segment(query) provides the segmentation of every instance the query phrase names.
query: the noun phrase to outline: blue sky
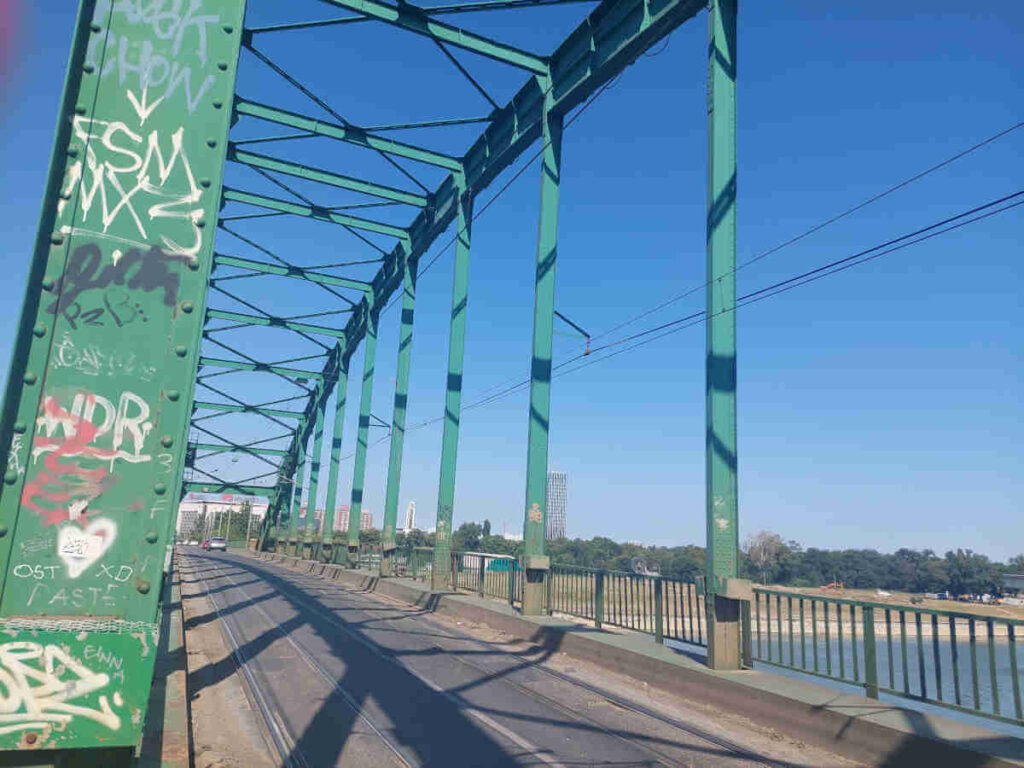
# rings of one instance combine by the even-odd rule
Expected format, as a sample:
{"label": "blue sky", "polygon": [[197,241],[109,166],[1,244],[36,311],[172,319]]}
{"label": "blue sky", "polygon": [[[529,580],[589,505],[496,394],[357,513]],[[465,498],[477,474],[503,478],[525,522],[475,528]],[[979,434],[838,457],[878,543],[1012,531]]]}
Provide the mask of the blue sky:
{"label": "blue sky", "polygon": [[[1024,351],[1021,248],[1022,207],[739,311],[740,537],[765,528],[811,547],[972,548],[1002,560],[1024,550]],[[1024,7],[1010,2],[974,9],[949,0],[910,0],[900,3],[744,3],[739,17],[738,258],[746,260],[1024,118]],[[702,13],[633,65],[567,130],[564,143],[557,308],[596,336],[704,281],[705,75],[706,15]],[[698,325],[555,380],[552,399],[551,466],[569,473],[569,533],[663,544],[702,543],[704,532],[703,327]],[[324,30],[315,46],[293,32],[257,39],[262,47],[359,125],[487,114],[489,107],[430,44],[379,25],[363,24]],[[0,304],[13,333],[36,225],[73,18],[73,3],[28,7],[0,94],[0,230],[5,236]],[[474,224],[464,402],[468,404],[528,373],[539,179],[533,165]],[[738,273],[741,294],[1024,188],[1024,128]],[[520,529],[525,482],[526,390],[465,413],[459,455],[456,522],[489,518],[496,530]],[[451,278],[450,232],[426,256],[441,255],[419,282],[409,413],[410,428],[442,414]],[[271,219],[237,225],[239,230],[301,265],[371,257],[369,249],[332,225]],[[578,22],[587,6],[571,6],[459,18],[464,26],[546,54]],[[432,525],[437,496],[440,424],[408,432],[399,509],[415,498],[420,525]],[[309,141],[262,145],[260,150],[410,187],[375,156]],[[245,55],[238,93],[313,114],[316,109]],[[383,317],[373,412],[389,421],[399,320],[393,309]],[[250,24],[327,17],[331,9],[312,0],[283,4],[252,0]],[[500,103],[507,100],[524,76],[494,62],[458,55]],[[236,332],[237,346],[254,345],[271,360],[307,353],[294,336],[265,330]],[[263,284],[279,308],[312,312],[331,296],[292,282]],[[698,310],[704,302],[700,291],[595,342],[611,341]],[[365,502],[380,523],[386,474],[387,442],[369,452]],[[463,151],[480,126],[394,134],[445,151]],[[284,197],[257,176],[229,167],[227,183]],[[351,387],[343,452],[354,446],[357,392]],[[556,336],[556,363],[582,351],[579,338]],[[221,232],[217,250],[249,256],[256,253]],[[351,459],[342,468],[339,502],[348,503]],[[379,219],[404,223],[409,210],[379,209]],[[478,210],[512,174],[506,173],[478,198]],[[9,365],[10,333],[0,340],[0,368]],[[340,205],[346,199],[318,189],[317,199]],[[242,380],[255,399],[270,389]],[[258,281],[238,281],[250,294],[259,298]],[[241,123],[238,137],[267,131]],[[430,188],[440,177],[415,169]]]}

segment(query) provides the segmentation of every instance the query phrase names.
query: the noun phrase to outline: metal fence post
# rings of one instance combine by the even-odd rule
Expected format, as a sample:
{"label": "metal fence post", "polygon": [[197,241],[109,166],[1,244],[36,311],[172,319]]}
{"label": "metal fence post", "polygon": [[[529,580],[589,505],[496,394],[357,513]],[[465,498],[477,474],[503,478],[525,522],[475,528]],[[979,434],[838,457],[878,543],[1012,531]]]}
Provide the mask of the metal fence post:
{"label": "metal fence post", "polygon": [[450,588],[453,592],[458,590],[458,560],[459,554],[452,552],[450,555],[450,570],[451,574],[450,581]]}
{"label": "metal fence post", "polygon": [[866,695],[870,698],[879,699],[875,629],[874,616],[874,608],[866,605],[862,610],[864,638],[865,682]]}
{"label": "metal fence post", "polygon": [[655,622],[655,641],[659,644],[663,644],[664,640],[663,625],[664,627],[663,606],[664,602],[663,597],[663,580],[659,577],[654,577],[654,600]]}
{"label": "metal fence post", "polygon": [[753,669],[752,629],[751,622],[751,601],[745,600],[740,603],[741,619],[741,664],[744,669]]}
{"label": "metal fence post", "polygon": [[605,573],[605,570],[599,570],[595,575],[594,612],[594,622],[596,628],[601,628],[604,618]]}
{"label": "metal fence post", "polygon": [[554,571],[550,568],[543,574],[546,582],[546,613],[550,616],[553,612],[553,600],[554,578]]}
{"label": "metal fence post", "polygon": [[482,555],[479,556],[478,581],[478,595],[483,598],[485,594],[485,578],[486,558]]}
{"label": "metal fence post", "polygon": [[515,560],[510,560],[509,563],[508,592],[508,603],[510,607],[514,607],[515,597]]}

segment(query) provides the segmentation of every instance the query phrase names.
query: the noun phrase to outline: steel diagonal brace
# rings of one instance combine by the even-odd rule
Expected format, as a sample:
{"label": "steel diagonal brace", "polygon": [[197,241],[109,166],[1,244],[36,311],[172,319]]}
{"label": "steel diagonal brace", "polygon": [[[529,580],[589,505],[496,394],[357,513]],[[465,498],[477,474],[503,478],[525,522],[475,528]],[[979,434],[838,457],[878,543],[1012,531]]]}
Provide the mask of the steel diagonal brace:
{"label": "steel diagonal brace", "polygon": [[371,289],[371,285],[363,281],[316,272],[302,267],[279,265],[218,253],[214,253],[214,266],[229,266],[265,274],[290,277],[320,283],[326,285],[367,291]]}
{"label": "steel diagonal brace", "polygon": [[394,6],[373,0],[320,0],[326,3],[351,10],[366,16],[432,39],[452,45],[537,74],[546,74],[548,70],[546,58],[433,19],[422,10],[404,2]]}
{"label": "steel diagonal brace", "polygon": [[400,227],[335,212],[325,207],[295,203],[262,195],[224,187],[222,196],[224,201],[234,201],[326,222],[360,229],[398,238],[403,238],[406,234],[406,230]]}
{"label": "steel diagonal brace", "polygon": [[214,493],[224,493],[230,490],[236,490],[245,495],[258,496],[267,496],[276,490],[275,486],[244,486],[232,483],[225,483],[218,479],[218,485],[190,481],[183,483],[185,492]]}
{"label": "steel diagonal brace", "polygon": [[391,201],[425,208],[429,201],[428,197],[422,194],[409,192],[396,188],[346,176],[301,164],[247,151],[230,144],[227,159],[251,167],[282,173],[299,178],[353,191]]}
{"label": "steel diagonal brace", "polygon": [[[225,413],[254,413],[269,418],[301,419],[304,413],[275,409],[263,408],[255,406],[230,404],[214,403],[202,401],[196,401],[193,406],[198,410],[207,410]],[[201,417],[205,419],[212,417]]]}
{"label": "steel diagonal brace", "polygon": [[303,130],[315,135],[331,138],[389,154],[456,171],[461,168],[461,162],[456,158],[395,140],[374,135],[354,126],[346,126],[321,120],[301,114],[277,108],[242,98],[236,97],[234,105],[235,114],[239,116],[250,116],[262,120]]}
{"label": "steel diagonal brace", "polygon": [[205,366],[245,371],[269,372],[279,375],[312,380],[322,380],[323,373],[279,366],[268,363],[237,361],[221,359],[203,356],[199,358],[199,367]]}
{"label": "steel diagonal brace", "polygon": [[285,318],[274,316],[263,317],[214,309],[207,309],[207,319],[218,319],[227,320],[240,324],[223,328],[207,329],[211,331],[221,331],[244,326],[261,326],[278,327],[296,331],[320,334],[338,338],[344,338],[343,330],[310,324],[293,322]]}

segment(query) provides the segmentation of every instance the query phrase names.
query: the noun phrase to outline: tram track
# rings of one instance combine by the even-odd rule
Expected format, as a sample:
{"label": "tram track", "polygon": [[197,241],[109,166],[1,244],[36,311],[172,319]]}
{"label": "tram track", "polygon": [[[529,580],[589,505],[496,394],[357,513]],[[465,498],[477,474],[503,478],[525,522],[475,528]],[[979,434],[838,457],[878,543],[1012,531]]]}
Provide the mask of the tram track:
{"label": "tram track", "polygon": [[[508,651],[501,651],[506,657],[551,679],[575,688],[632,714],[686,734],[749,764],[769,768],[790,768],[790,764],[766,758],[734,742],[703,729],[655,711],[648,707],[563,673],[538,664],[536,660]],[[307,590],[326,596],[339,592],[364,607],[378,607],[382,603],[392,606],[405,619],[418,619],[426,622],[445,639],[470,643],[485,650],[489,647],[486,642],[413,612],[407,605],[378,595],[372,596],[348,589],[339,584],[297,572],[289,572],[289,578],[283,580],[289,585],[290,599],[310,610],[318,611],[322,617],[343,632],[396,664],[401,663],[347,627],[334,615],[335,609],[311,602]],[[434,642],[433,647],[448,658],[485,676],[501,674],[503,682],[529,698],[559,712],[574,721],[623,742],[647,754],[661,766],[690,766],[692,762],[683,762],[637,738],[630,738],[579,712],[562,702],[511,679],[516,670],[495,669],[467,660],[452,650]],[[414,671],[415,675],[439,692],[444,693],[438,686]],[[500,733],[508,738],[508,729],[501,727]],[[460,707],[467,704],[460,699]]]}
{"label": "tram track", "polygon": [[[278,708],[270,704],[270,700],[252,669],[251,660],[246,658],[235,634],[231,629],[229,617],[223,615],[215,597],[211,591],[206,577],[200,576],[206,596],[214,610],[231,648],[236,667],[241,672],[269,736],[270,745],[278,755],[281,765],[290,768],[316,768],[306,757],[285,724]],[[393,755],[400,765],[406,768],[421,768],[421,762],[404,754],[402,749],[384,734],[381,728],[369,717],[351,694],[299,643],[265,612],[231,576],[221,567],[216,572],[231,583],[233,587],[244,595],[246,600],[266,622],[274,632],[284,639],[306,665],[312,671],[351,708],[357,718],[367,725]]]}

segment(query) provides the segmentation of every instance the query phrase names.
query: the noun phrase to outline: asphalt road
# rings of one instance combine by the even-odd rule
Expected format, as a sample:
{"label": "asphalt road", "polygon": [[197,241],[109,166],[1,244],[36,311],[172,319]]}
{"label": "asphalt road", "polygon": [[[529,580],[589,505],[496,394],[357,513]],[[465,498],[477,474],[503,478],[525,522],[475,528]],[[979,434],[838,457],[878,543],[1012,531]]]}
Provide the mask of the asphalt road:
{"label": "asphalt road", "polygon": [[420,611],[244,556],[185,549],[181,558],[182,577],[208,598],[211,610],[186,622],[187,632],[215,622],[235,654],[202,675],[206,685],[233,674],[242,677],[261,720],[268,748],[280,765],[318,768],[338,765],[383,768],[391,766],[722,766],[791,765],[768,758],[697,725],[656,712],[547,668],[543,663],[550,651],[537,648],[530,652],[476,639]]}

